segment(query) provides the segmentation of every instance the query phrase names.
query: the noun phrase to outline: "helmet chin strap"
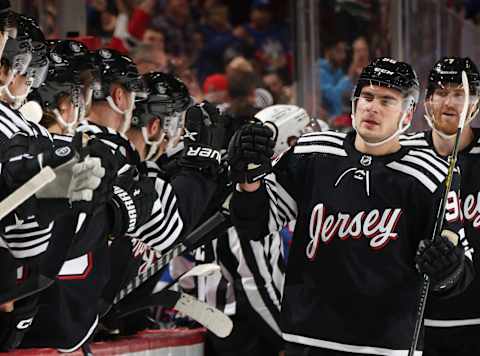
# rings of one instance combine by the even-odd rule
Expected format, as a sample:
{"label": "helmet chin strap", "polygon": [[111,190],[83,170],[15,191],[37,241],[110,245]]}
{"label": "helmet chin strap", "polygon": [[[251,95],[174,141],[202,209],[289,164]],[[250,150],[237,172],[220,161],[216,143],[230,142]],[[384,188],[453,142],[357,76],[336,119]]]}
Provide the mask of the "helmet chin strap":
{"label": "helmet chin strap", "polygon": [[131,125],[131,120],[133,115],[133,111],[135,107],[135,96],[136,96],[135,92],[131,92],[130,95],[130,104],[128,108],[126,110],[122,111],[115,103],[112,97],[110,96],[107,97],[106,100],[112,110],[121,115],[123,115],[124,119],[123,123],[119,131],[120,133],[125,134],[129,129]]}
{"label": "helmet chin strap", "polygon": [[[147,127],[142,127],[141,130],[143,138],[145,143],[148,147],[147,153],[144,160],[145,161],[151,160],[158,152],[159,154],[159,147],[165,138],[166,135],[165,132],[161,132],[160,138],[157,140],[153,141],[148,138],[148,136]],[[155,157],[155,161],[157,158],[159,157]]]}
{"label": "helmet chin strap", "polygon": [[65,121],[57,108],[53,109],[53,113],[58,124],[69,134],[73,134],[73,132],[78,120],[78,111],[75,111],[75,116],[73,121],[68,123]]}
{"label": "helmet chin strap", "polygon": [[390,141],[406,131],[411,126],[411,122],[404,124],[404,120],[409,113],[412,106],[413,108],[413,98],[409,97],[409,99],[407,100],[411,100],[411,102],[404,111],[399,121],[397,130],[391,135],[383,140],[379,142],[370,142],[361,135],[358,131],[356,127],[356,120],[355,122],[356,110],[354,100],[352,100],[352,112],[351,116],[352,120],[352,127],[362,139],[367,146],[376,147],[384,144]]}
{"label": "helmet chin strap", "polygon": [[12,76],[12,77],[9,83],[9,84],[2,87],[2,91],[4,95],[8,98],[8,100],[12,102],[11,106],[15,109],[17,109],[21,107],[26,101],[26,99],[30,92],[33,83],[33,79],[29,78],[27,80],[28,84],[27,85],[24,93],[19,95],[13,95],[9,88],[10,83],[11,85],[11,80],[12,80],[16,73]]}

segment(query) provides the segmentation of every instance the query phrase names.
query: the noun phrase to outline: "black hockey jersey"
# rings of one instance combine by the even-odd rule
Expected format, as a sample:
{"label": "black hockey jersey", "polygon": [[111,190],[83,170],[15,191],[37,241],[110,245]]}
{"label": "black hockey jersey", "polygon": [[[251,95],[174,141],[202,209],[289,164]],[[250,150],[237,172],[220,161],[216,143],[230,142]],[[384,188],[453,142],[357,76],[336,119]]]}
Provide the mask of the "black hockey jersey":
{"label": "black hockey jersey", "polygon": [[[292,198],[297,204],[297,220],[287,266],[286,282],[282,304],[282,330],[285,341],[321,348],[361,354],[407,355],[412,338],[422,276],[415,270],[414,257],[420,240],[431,238],[448,164],[432,153],[416,155],[404,148],[390,155],[372,156],[360,153],[354,147],[355,134],[324,132],[303,135],[295,147],[279,158],[272,173],[260,189],[253,193],[235,193],[230,206],[233,220],[243,236],[254,227],[258,238],[266,235],[266,220],[269,230],[278,229],[286,224],[289,212],[275,201],[275,194]],[[458,206],[450,204],[446,216],[446,227],[456,232],[464,239]],[[465,288],[472,271],[471,263],[467,261],[465,279],[455,287],[455,291]],[[456,192],[452,191],[449,199],[457,199]],[[264,221],[261,230],[260,219]]]}
{"label": "black hockey jersey", "polygon": [[[478,180],[480,163],[480,128],[472,128],[474,137],[470,145],[459,152],[457,164],[460,168],[461,178],[460,193],[461,209],[466,237],[470,246],[475,252],[473,256],[474,266],[476,270],[476,276],[464,293],[447,300],[432,297],[428,300],[425,317],[425,325],[435,327],[453,327],[473,325],[480,325],[480,305],[477,300],[480,295],[480,267],[480,261],[478,252],[480,251],[480,235],[479,231],[480,225],[480,185]],[[419,151],[424,150],[428,152],[433,152],[432,131],[427,131],[408,135],[401,136],[401,144]]]}

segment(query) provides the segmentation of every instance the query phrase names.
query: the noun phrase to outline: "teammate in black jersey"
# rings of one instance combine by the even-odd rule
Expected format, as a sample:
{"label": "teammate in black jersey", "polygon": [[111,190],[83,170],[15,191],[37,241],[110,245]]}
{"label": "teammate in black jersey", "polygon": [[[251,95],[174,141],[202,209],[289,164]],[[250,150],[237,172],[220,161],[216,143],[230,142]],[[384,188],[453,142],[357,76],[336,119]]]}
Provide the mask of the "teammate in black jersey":
{"label": "teammate in black jersey", "polygon": [[[463,291],[471,280],[473,273],[470,253],[460,221],[460,212],[457,204],[449,204],[445,224],[445,230],[431,242],[432,233],[448,167],[447,163],[432,152],[413,152],[401,147],[398,135],[409,126],[419,94],[419,85],[414,71],[408,64],[389,58],[379,58],[370,63],[362,72],[352,97],[353,120],[356,131],[349,134],[327,132],[306,134],[274,164],[273,174],[264,175],[269,172],[272,132],[262,126],[253,124],[245,126],[231,139],[229,151],[232,178],[239,183],[231,201],[232,218],[241,236],[261,238],[269,231],[278,230],[291,220],[297,220],[288,262],[282,308],[282,332],[287,344],[287,355],[407,355],[413,335],[422,276],[420,272],[428,274],[432,282],[432,293],[447,297]],[[297,209],[293,211],[278,203],[278,195],[296,203]],[[449,192],[449,200],[459,202],[455,189]]]}
{"label": "teammate in black jersey", "polygon": [[[480,91],[480,75],[476,66],[470,58],[445,57],[434,64],[429,76],[425,102],[425,117],[433,130],[403,136],[400,141],[404,146],[427,151],[434,151],[441,156],[446,157],[452,152],[460,114],[462,110],[465,97],[462,81],[462,71],[466,71],[470,89],[470,104],[465,126],[460,139],[459,164],[461,175],[460,199],[466,236],[470,245],[474,250],[474,265],[478,274],[478,251],[480,251],[480,235],[478,231],[480,224],[480,207],[478,203],[480,195],[480,186],[478,182],[478,171],[480,148],[480,130],[470,125],[478,111],[478,106]],[[477,299],[480,294],[480,280],[477,275],[467,290],[462,294],[447,300],[433,298],[429,300],[425,317],[425,356],[453,355],[463,356],[480,354],[480,341],[478,337],[480,330],[480,306]]]}

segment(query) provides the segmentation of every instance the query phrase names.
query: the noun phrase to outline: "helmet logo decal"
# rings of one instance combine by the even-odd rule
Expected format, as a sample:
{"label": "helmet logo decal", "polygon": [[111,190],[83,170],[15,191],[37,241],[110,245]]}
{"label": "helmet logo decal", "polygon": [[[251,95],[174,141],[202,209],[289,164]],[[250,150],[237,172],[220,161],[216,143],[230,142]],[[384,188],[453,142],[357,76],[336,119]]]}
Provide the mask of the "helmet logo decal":
{"label": "helmet logo decal", "polygon": [[81,49],[77,42],[71,42],[70,44],[70,48],[71,48],[73,52],[77,53],[81,51]]}
{"label": "helmet logo decal", "polygon": [[51,58],[53,62],[57,63],[57,64],[62,62],[62,58],[57,54],[53,52],[50,55]]}
{"label": "helmet logo decal", "polygon": [[102,49],[99,51],[99,55],[105,59],[108,59],[112,57],[112,53],[108,50],[106,49]]}
{"label": "helmet logo decal", "polygon": [[156,86],[156,88],[159,94],[165,94],[167,90],[166,90],[165,86],[161,83],[158,83]]}

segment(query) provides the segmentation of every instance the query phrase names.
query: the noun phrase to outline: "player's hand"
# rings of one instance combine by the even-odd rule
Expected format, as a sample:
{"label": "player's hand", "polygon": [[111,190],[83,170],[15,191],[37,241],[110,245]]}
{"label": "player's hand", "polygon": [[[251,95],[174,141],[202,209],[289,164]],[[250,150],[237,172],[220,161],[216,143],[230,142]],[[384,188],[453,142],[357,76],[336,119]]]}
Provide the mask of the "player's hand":
{"label": "player's hand", "polygon": [[244,126],[234,134],[229,144],[228,151],[228,160],[230,167],[230,175],[233,182],[240,183],[252,183],[261,179],[271,171],[271,159],[273,152],[274,143],[272,130],[266,126],[260,123],[252,123]]}
{"label": "player's hand", "polygon": [[455,285],[460,278],[463,272],[465,255],[462,247],[455,244],[458,243],[458,235],[448,230],[444,230],[440,236],[433,240],[424,240],[420,241],[415,259],[416,267],[420,273],[425,273],[431,280],[434,291],[439,291],[446,290]]}
{"label": "player's hand", "polygon": [[109,204],[114,218],[114,230],[111,235],[118,237],[133,232],[139,227],[146,223],[151,216],[153,206],[158,199],[158,194],[155,185],[155,179],[139,175],[138,170],[134,167],[130,167],[127,171],[123,173],[115,180],[113,188],[113,195]]}
{"label": "player's hand", "polygon": [[189,108],[186,113],[185,122],[185,132],[183,139],[185,146],[182,156],[179,161],[180,166],[194,169],[210,175],[215,175],[221,161],[220,149],[224,147],[225,143],[225,130],[222,117],[220,113],[216,107],[208,102],[204,101]]}

